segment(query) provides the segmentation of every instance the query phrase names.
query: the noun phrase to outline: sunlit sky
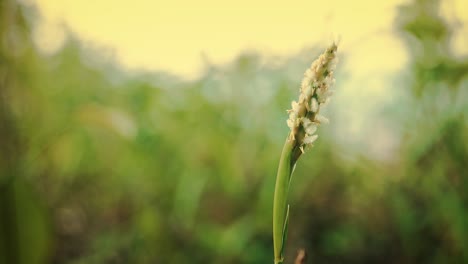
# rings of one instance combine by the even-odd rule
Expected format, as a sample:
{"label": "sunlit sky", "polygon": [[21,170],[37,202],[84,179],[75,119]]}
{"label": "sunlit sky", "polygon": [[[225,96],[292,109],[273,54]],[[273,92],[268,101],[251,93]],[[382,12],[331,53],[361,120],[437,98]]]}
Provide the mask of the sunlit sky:
{"label": "sunlit sky", "polygon": [[[291,0],[287,1],[256,1],[248,0],[226,1],[208,0],[186,1],[175,0],[171,1],[139,0],[130,1],[118,0],[36,0],[45,22],[38,27],[39,45],[47,52],[53,52],[61,43],[63,35],[59,25],[65,24],[85,41],[112,49],[119,62],[128,67],[155,70],[163,70],[188,77],[195,77],[199,72],[204,58],[215,64],[227,63],[244,50],[254,50],[270,55],[287,55],[295,53],[306,47],[317,44],[324,44],[340,38],[342,51],[360,51],[364,46],[370,55],[373,51],[386,50],[377,57],[387,62],[385,67],[400,67],[405,55],[401,44],[391,33],[393,20],[396,13],[395,7],[405,1],[344,0],[310,1]],[[456,0],[446,8],[448,13],[456,11],[459,17],[467,17],[468,1]],[[467,39],[457,45],[466,48]]]}
{"label": "sunlit sky", "polygon": [[[353,112],[347,111],[345,119],[354,121],[345,127],[350,135],[359,135],[365,126],[367,113],[397,96],[389,87],[388,76],[402,70],[406,64],[408,55],[403,42],[394,33],[393,23],[397,12],[396,7],[408,0],[381,1],[371,0],[284,1],[246,0],[229,1],[209,0],[186,1],[174,0],[169,1],[147,0],[22,0],[36,3],[43,18],[36,26],[35,43],[45,53],[53,53],[62,46],[65,36],[63,25],[73,32],[85,43],[113,51],[116,60],[125,68],[169,72],[188,79],[198,77],[207,61],[218,66],[230,62],[243,51],[256,51],[264,55],[286,57],[297,53],[305,48],[317,45],[324,47],[334,40],[340,39],[339,52],[347,53],[347,60],[339,66],[353,76],[341,88],[335,99],[353,108]],[[452,45],[457,53],[468,55],[468,0],[444,0],[441,11],[450,22],[462,23],[459,33],[453,38]],[[360,98],[350,102],[349,98]]]}

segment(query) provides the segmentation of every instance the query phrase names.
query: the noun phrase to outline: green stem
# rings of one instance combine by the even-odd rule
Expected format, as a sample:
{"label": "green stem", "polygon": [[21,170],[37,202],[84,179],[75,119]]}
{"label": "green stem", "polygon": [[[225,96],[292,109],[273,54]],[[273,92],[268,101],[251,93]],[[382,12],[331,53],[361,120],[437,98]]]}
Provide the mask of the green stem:
{"label": "green stem", "polygon": [[294,162],[292,161],[295,144],[295,140],[290,140],[289,136],[284,145],[279,163],[276,181],[273,206],[273,233],[274,255],[274,263],[279,264],[283,263],[283,258],[284,244],[286,239],[286,235],[288,218],[288,208],[287,199],[290,181],[293,170]]}

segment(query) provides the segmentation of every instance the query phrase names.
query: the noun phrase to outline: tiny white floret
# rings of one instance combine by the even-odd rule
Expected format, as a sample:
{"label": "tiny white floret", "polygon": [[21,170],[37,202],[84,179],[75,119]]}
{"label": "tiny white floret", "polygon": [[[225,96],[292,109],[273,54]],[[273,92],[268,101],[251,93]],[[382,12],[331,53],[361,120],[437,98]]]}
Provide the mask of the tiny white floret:
{"label": "tiny white floret", "polygon": [[318,137],[318,135],[313,135],[311,136],[306,136],[303,141],[304,144],[312,144]]}
{"label": "tiny white floret", "polygon": [[312,112],[316,113],[318,111],[319,105],[315,97],[314,96],[311,100],[311,107],[310,107]]}
{"label": "tiny white floret", "polygon": [[315,121],[317,121],[319,123],[328,124],[329,122],[328,118],[327,118],[323,116],[318,114],[318,115],[315,116]]}

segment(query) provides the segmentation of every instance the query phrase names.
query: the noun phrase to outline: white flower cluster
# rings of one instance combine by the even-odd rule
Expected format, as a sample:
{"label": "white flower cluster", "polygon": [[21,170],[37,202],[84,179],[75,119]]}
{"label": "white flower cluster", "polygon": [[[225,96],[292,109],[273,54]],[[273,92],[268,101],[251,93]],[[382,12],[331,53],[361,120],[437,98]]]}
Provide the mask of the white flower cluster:
{"label": "white flower cluster", "polygon": [[290,139],[297,140],[302,152],[304,152],[304,148],[312,144],[317,139],[318,135],[314,134],[320,124],[329,122],[327,118],[319,114],[320,109],[328,103],[333,92],[329,89],[334,83],[333,73],[337,62],[336,54],[337,48],[336,44],[332,44],[318,59],[313,62],[309,69],[304,73],[304,77],[301,84],[300,94],[298,102],[292,101],[292,109],[288,110],[289,114],[289,118],[286,123],[291,130]]}

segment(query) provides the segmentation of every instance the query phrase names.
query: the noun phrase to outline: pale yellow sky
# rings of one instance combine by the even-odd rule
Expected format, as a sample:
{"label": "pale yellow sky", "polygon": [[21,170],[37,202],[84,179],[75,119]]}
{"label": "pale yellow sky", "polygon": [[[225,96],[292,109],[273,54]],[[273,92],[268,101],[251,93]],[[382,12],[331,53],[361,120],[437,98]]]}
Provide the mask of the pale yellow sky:
{"label": "pale yellow sky", "polygon": [[[344,0],[312,1],[291,0],[287,1],[244,0],[230,1],[209,0],[187,1],[173,0],[169,1],[141,0],[126,1],[120,0],[36,0],[45,19],[37,32],[37,42],[43,50],[51,52],[60,46],[63,34],[58,24],[65,23],[84,40],[97,45],[112,48],[119,62],[128,67],[155,70],[164,70],[188,77],[195,77],[199,72],[202,65],[202,55],[216,64],[229,62],[241,52],[247,50],[255,50],[268,55],[291,55],[310,45],[328,43],[337,38],[341,39],[341,51],[357,51],[363,47],[371,51],[386,50],[379,58],[386,61],[385,67],[400,68],[405,56],[403,45],[391,35],[392,22],[396,13],[395,7],[405,1]],[[468,1],[456,0],[447,10],[468,10]],[[466,47],[467,39],[458,46]],[[362,71],[367,69],[366,65],[359,65]]]}
{"label": "pale yellow sky", "polygon": [[[87,0],[37,0],[40,8],[49,24],[64,22],[84,39],[113,48],[120,61],[126,66],[166,70],[185,75],[193,75],[200,69],[202,53],[215,63],[226,63],[245,49],[253,49],[267,54],[284,55],[297,52],[302,48],[321,42],[328,42],[339,36],[345,44],[349,44],[373,32],[389,30],[394,11],[393,4],[383,4],[387,1],[364,1],[350,5],[351,1],[347,1],[343,4],[336,1],[233,1],[169,1],[139,0],[132,1],[114,0],[91,1]],[[47,42],[53,42],[55,38],[48,38]],[[53,49],[54,43],[45,45]],[[365,13],[370,13],[366,16],[360,15]]]}
{"label": "pale yellow sky", "polygon": [[[341,39],[341,50],[353,52],[363,47],[371,51],[386,50],[378,57],[386,61],[386,67],[400,67],[405,55],[401,43],[392,36],[391,31],[397,5],[405,0],[385,1],[363,0],[349,1],[345,0],[311,1],[292,0],[286,1],[245,0],[229,1],[209,0],[187,1],[174,0],[170,1],[140,0],[127,1],[119,0],[36,0],[45,20],[39,27],[36,35],[38,45],[45,51],[51,52],[61,45],[63,33],[58,25],[63,22],[84,40],[97,45],[112,48],[119,62],[128,67],[155,70],[164,70],[188,77],[196,76],[202,64],[202,54],[212,62],[218,64],[228,62],[244,50],[256,50],[268,55],[287,55],[295,53],[304,48],[318,43],[323,45],[337,38]],[[447,5],[447,13],[454,12],[460,17],[467,18],[468,1],[454,0],[452,5]],[[467,48],[466,36],[457,42],[461,49]],[[366,64],[360,69],[367,70]],[[385,44],[384,47],[375,44]]]}

